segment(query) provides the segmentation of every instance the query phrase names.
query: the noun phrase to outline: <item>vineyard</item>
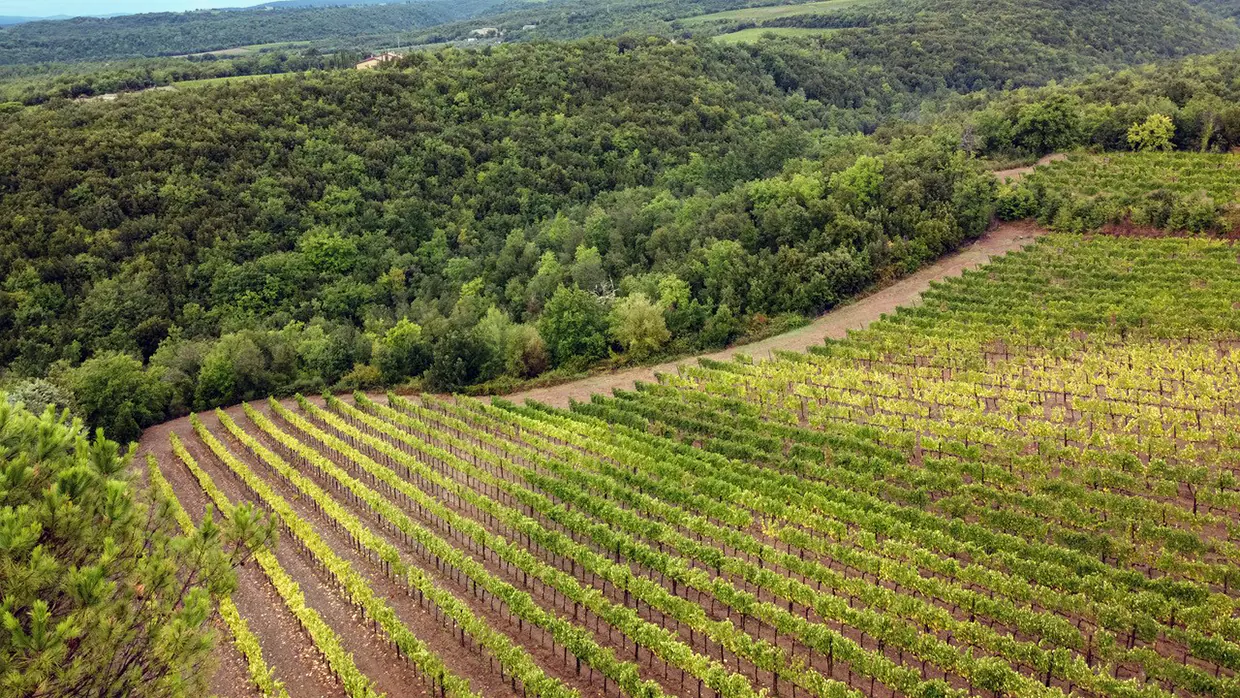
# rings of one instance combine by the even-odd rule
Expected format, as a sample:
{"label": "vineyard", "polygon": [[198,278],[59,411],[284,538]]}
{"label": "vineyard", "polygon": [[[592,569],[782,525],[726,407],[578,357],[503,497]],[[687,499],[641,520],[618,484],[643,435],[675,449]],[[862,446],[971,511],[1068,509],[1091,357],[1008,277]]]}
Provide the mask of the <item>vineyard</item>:
{"label": "vineyard", "polygon": [[282,540],[248,569],[225,608],[223,628],[249,672],[250,696],[785,696],[949,698],[1240,696],[1240,358],[1240,267],[1234,246],[1218,240],[1171,238],[1151,240],[1053,235],[931,290],[920,304],[814,351],[765,361],[705,362],[647,386],[565,409],[460,398],[355,395],[254,404],[197,416],[148,447],[149,476],[190,526],[210,505],[220,512],[248,500],[279,516]]}
{"label": "vineyard", "polygon": [[1095,230],[1108,225],[1142,229],[1199,232],[1230,232],[1237,226],[1231,211],[1240,190],[1240,158],[1231,154],[1161,152],[1119,153],[1100,155],[1076,154],[1039,168],[1021,183],[1012,201],[1014,217],[1036,217],[1044,224],[1057,230],[1068,232]]}

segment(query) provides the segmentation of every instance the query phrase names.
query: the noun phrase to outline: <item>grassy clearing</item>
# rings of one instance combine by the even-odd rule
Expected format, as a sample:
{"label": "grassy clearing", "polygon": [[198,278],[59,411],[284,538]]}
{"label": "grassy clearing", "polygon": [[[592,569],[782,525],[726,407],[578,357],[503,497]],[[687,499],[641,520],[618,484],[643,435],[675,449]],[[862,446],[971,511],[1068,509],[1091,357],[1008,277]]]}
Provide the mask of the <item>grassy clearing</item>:
{"label": "grassy clearing", "polygon": [[755,42],[768,35],[783,37],[823,36],[835,30],[826,28],[776,27],[755,27],[716,36],[714,40],[726,43],[750,43]]}
{"label": "grassy clearing", "polygon": [[868,0],[822,0],[822,1],[794,4],[776,5],[745,8],[685,18],[681,21],[688,25],[693,25],[719,21],[761,21],[792,16],[821,14],[861,3]]}
{"label": "grassy clearing", "polygon": [[213,55],[223,57],[244,57],[275,50],[295,50],[309,48],[313,42],[305,41],[297,42],[280,42],[242,46],[212,51],[208,51],[191,54],[187,54],[177,57],[184,57]]}

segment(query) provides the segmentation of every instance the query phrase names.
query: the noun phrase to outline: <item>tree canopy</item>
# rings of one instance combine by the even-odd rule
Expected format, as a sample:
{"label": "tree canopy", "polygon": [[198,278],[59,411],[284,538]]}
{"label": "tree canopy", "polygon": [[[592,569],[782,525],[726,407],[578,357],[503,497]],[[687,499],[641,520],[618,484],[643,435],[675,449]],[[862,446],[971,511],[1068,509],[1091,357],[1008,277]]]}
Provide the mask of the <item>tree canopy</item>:
{"label": "tree canopy", "polygon": [[0,465],[0,523],[8,533],[0,557],[0,689],[7,696],[196,696],[205,693],[215,632],[210,622],[217,600],[235,587],[233,569],[274,540],[276,525],[247,504],[222,521],[208,513],[194,533],[181,535],[165,502],[142,487],[120,447],[101,435],[88,439],[81,423],[49,408],[38,416],[7,400],[0,400],[0,433],[4,444]]}

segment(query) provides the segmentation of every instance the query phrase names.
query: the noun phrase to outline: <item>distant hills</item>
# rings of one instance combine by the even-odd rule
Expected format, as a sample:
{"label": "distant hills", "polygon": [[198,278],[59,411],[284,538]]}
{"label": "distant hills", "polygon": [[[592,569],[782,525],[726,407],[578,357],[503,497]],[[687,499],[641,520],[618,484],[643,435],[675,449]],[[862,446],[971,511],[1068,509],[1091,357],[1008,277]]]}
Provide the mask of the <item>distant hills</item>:
{"label": "distant hills", "polygon": [[[502,27],[505,41],[574,39],[587,36],[656,35],[680,38],[779,31],[785,36],[817,37],[810,50],[824,50],[864,63],[879,62],[897,79],[922,95],[944,88],[965,91],[1039,84],[1099,67],[1131,64],[1240,47],[1240,31],[1234,19],[1235,0],[884,0],[816,2],[802,14],[790,3],[778,12],[751,12],[753,0],[321,0],[274,0],[263,4],[222,10],[136,14],[109,18],[75,18],[64,21],[31,21],[15,16],[0,28],[0,66],[101,61],[204,53],[249,46],[276,48],[294,42],[327,52],[465,41],[481,26]],[[813,81],[803,86],[809,95],[839,89]]]}
{"label": "distant hills", "polygon": [[48,21],[70,19],[70,15],[55,15],[57,16],[39,17],[15,16],[0,16],[0,26],[8,26],[37,21]]}
{"label": "distant hills", "polygon": [[244,9],[259,9],[263,8],[280,9],[334,7],[351,7],[373,5],[380,5],[399,4],[419,1],[417,0],[277,0],[247,7]]}
{"label": "distant hills", "polygon": [[434,0],[348,6],[322,0],[288,0],[292,3],[245,9],[135,14],[105,18],[78,17],[61,21],[32,21],[0,28],[0,65],[66,63],[180,55],[216,51],[244,46],[313,41],[348,48],[362,44],[361,37],[392,36],[422,28],[470,18],[494,6],[498,0]]}
{"label": "distant hills", "polygon": [[[216,8],[228,10],[277,9],[344,7],[353,7],[374,5],[405,4],[429,0],[275,0],[254,5],[242,5],[232,8]],[[165,14],[163,13],[114,13],[110,14],[74,15],[61,14],[48,16],[0,16],[0,27],[36,22],[57,21],[81,18],[104,18],[130,16],[137,14]]]}

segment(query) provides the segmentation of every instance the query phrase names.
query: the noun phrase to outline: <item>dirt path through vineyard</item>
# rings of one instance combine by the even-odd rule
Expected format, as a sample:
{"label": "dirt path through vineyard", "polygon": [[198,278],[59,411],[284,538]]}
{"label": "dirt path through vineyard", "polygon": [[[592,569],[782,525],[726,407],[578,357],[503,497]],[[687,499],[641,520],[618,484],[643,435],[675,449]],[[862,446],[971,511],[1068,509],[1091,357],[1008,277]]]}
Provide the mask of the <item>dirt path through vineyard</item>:
{"label": "dirt path through vineyard", "polygon": [[994,171],[992,173],[1000,183],[1009,180],[1013,181],[1018,180],[1025,175],[1030,173],[1037,167],[1061,160],[1066,159],[1067,155],[1060,153],[1054,153],[1042,157],[1033,165]]}
{"label": "dirt path through vineyard", "polygon": [[[829,312],[803,328],[768,339],[709,354],[709,358],[726,360],[740,353],[764,360],[777,350],[802,351],[828,337],[843,338],[848,330],[862,328],[899,307],[916,303],[931,282],[955,276],[986,263],[991,258],[1024,247],[1045,231],[1027,222],[1001,225],[965,248],[901,280]],[[298,630],[294,620],[254,568],[243,571],[244,583],[235,596],[253,631],[259,636],[264,653],[296,696],[329,696],[341,693],[306,635]],[[196,481],[178,464],[169,447],[169,433],[177,432],[206,468],[220,477],[219,486],[234,490],[238,485],[227,477],[193,434],[187,416],[146,429],[139,442],[139,453],[154,453],[184,504],[198,515],[206,502]],[[331,587],[309,573],[310,566],[287,549],[282,556],[300,565],[292,574],[314,594],[319,612],[329,612],[330,622],[354,651],[359,666],[374,678],[390,680],[382,666],[392,658],[365,625],[350,620],[339,599],[323,591]],[[676,372],[678,366],[696,363],[697,355],[673,362],[598,375],[548,388],[531,390],[506,396],[518,402],[530,398],[552,405],[566,407],[571,399],[586,401],[593,394],[633,388],[637,381],[654,382],[656,373]],[[244,682],[240,659],[225,638],[218,650],[225,665],[221,678],[226,682]],[[435,649],[452,652],[455,645],[436,638]],[[421,683],[410,684],[408,695],[423,695]],[[488,675],[473,677],[484,683],[495,678]],[[216,418],[208,413],[204,419],[213,425]],[[232,695],[248,695],[244,689]],[[559,669],[554,661],[545,665]],[[265,410],[260,400],[255,406]]]}
{"label": "dirt path through vineyard", "polygon": [[[964,270],[978,267],[992,258],[1024,247],[1046,231],[1026,222],[1001,224],[970,245],[890,285],[826,313],[808,325],[790,332],[749,344],[731,347],[722,351],[703,355],[710,359],[727,360],[738,354],[748,355],[756,359],[768,359],[776,350],[803,351],[809,346],[821,344],[825,338],[843,338],[850,329],[861,329],[898,307],[914,304],[932,282],[960,275]],[[675,373],[680,365],[694,365],[700,357],[695,356],[653,366],[640,367],[592,376],[568,383],[510,394],[504,398],[518,402],[529,399],[564,408],[571,400],[588,401],[593,393],[611,394],[615,389],[632,390],[637,382],[654,382],[656,373]]]}

